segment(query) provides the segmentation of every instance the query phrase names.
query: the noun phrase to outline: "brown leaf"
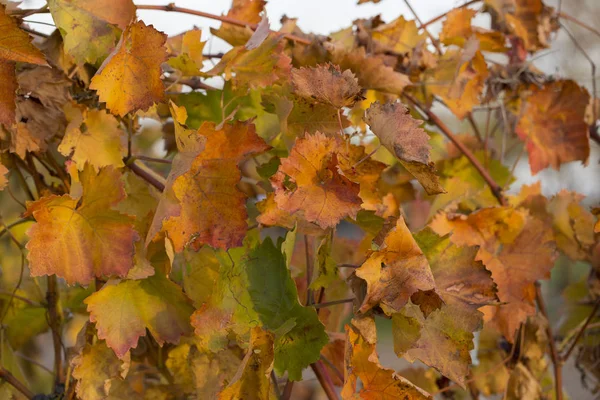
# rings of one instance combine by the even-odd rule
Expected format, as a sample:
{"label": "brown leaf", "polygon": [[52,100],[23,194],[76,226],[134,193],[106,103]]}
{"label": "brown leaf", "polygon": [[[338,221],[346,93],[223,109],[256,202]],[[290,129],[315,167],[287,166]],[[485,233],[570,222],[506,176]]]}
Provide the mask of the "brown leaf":
{"label": "brown leaf", "polygon": [[429,136],[420,126],[419,122],[410,116],[408,109],[401,103],[391,103],[381,104],[377,101],[367,110],[365,120],[380,141],[382,145],[398,158],[402,164],[423,186],[428,194],[437,194],[445,192],[439,183],[439,179],[435,173],[435,167],[430,158]]}
{"label": "brown leaf", "polygon": [[349,107],[353,105],[357,100],[361,98],[359,94],[361,89],[358,85],[357,79],[350,70],[341,71],[339,67],[332,64],[324,64],[316,67],[292,69],[292,82],[294,86],[294,92],[298,95],[305,98],[312,99],[328,104],[336,108]]}
{"label": "brown leaf", "polygon": [[0,39],[0,60],[4,60],[36,64],[45,66],[48,65],[43,54],[31,42],[29,35],[18,27],[17,21],[10,16],[6,14],[6,9],[4,5],[0,3],[0,29],[2,32],[2,36]]}

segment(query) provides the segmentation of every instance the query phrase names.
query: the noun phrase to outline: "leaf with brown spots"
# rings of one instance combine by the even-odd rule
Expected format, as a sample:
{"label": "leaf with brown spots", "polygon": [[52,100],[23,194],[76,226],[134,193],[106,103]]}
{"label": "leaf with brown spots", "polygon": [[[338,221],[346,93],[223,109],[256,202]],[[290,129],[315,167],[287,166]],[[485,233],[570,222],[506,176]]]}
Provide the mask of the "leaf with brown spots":
{"label": "leaf with brown spots", "polygon": [[316,67],[295,69],[292,70],[292,82],[294,86],[294,93],[302,97],[328,104],[336,108],[349,107],[361,98],[359,94],[361,90],[353,73],[349,70],[341,71],[339,67],[332,64],[324,64]]}

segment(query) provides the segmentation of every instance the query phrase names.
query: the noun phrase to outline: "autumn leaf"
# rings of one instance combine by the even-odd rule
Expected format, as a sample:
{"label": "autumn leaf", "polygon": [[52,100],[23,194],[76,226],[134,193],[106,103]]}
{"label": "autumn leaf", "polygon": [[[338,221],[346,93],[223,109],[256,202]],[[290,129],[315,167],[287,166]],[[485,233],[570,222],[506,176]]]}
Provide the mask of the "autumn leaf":
{"label": "autumn leaf", "polygon": [[410,52],[418,46],[423,45],[427,37],[425,33],[420,33],[415,21],[407,21],[402,15],[399,18],[389,23],[377,26],[371,33],[372,38],[376,46],[381,47],[382,50],[386,50],[401,54]]}
{"label": "autumn leaf", "polygon": [[280,226],[288,229],[292,229],[296,226],[298,227],[298,231],[307,234],[322,234],[324,230],[319,225],[305,221],[305,220],[297,215],[293,215],[279,208],[275,200],[275,194],[271,191],[265,199],[256,204],[257,208],[260,212],[260,214],[257,218],[257,222],[265,226]]}
{"label": "autumn leaf", "polygon": [[277,173],[270,179],[275,191],[275,201],[281,209],[291,214],[300,213],[306,221],[315,223],[323,228],[336,226],[343,218],[349,216],[354,218],[360,207],[359,188],[357,184],[351,182],[337,170],[338,163],[335,151],[340,144],[336,139],[327,137],[318,132],[301,139],[297,139],[289,157],[282,159]]}
{"label": "autumn leaf", "polygon": [[372,252],[364,263],[356,271],[356,275],[367,282],[367,294],[359,310],[363,313],[376,306],[385,306],[384,311],[389,314],[400,311],[412,297],[428,310],[439,308],[443,301],[436,292],[435,282],[427,259],[413,238],[402,217],[399,217],[394,228],[388,232],[378,250]]}
{"label": "autumn leaf", "polygon": [[208,75],[215,75],[224,74],[225,80],[232,80],[234,87],[242,87],[247,86],[254,89],[269,86],[279,81],[283,82],[288,81],[291,69],[291,60],[284,52],[285,42],[279,34],[271,34],[257,47],[249,50],[243,46],[235,47],[223,56],[217,65],[207,72]]}
{"label": "autumn leaf", "polygon": [[3,93],[0,97],[0,124],[3,124],[8,127],[15,123],[16,111],[15,95],[18,88],[15,70],[15,63],[10,61],[0,60],[0,93]]}
{"label": "autumn leaf", "polygon": [[107,344],[121,360],[131,348],[136,348],[139,338],[146,335],[146,328],[151,333],[153,338],[162,346],[165,342],[176,344],[181,336],[191,333],[189,319],[193,309],[180,287],[166,277],[157,274],[142,280],[110,281],[105,284],[100,291],[94,293],[84,300],[90,315],[90,321],[96,324],[98,332],[98,338],[106,340]]}
{"label": "autumn leaf", "polygon": [[555,15],[554,8],[546,6],[541,0],[514,0],[514,11],[504,15],[509,31],[522,39],[527,50],[532,51],[540,50],[548,47],[550,42],[550,34],[559,29],[560,26]]}
{"label": "autumn leaf", "polygon": [[114,276],[124,277],[133,265],[134,244],[138,239],[138,235],[133,228],[133,217],[121,213],[113,209],[125,196],[120,173],[111,167],[101,169],[97,176],[92,167],[87,166],[79,176],[84,190],[80,200],[66,194],[61,196],[53,195],[46,196],[34,202],[28,202],[26,215],[34,216],[36,223],[28,231],[29,241],[26,246],[29,251],[28,256],[32,276],[55,275],[65,278],[68,284],[80,283],[87,286],[95,277],[100,278]]}
{"label": "autumn leaf", "polygon": [[124,132],[120,127],[118,120],[112,115],[100,110],[91,110],[75,105],[66,105],[65,112],[68,122],[65,134],[58,149],[63,155],[70,156],[81,171],[87,162],[98,170],[103,167],[111,165],[118,168],[124,166],[122,159],[126,153]]}
{"label": "autumn leaf", "polygon": [[304,98],[313,99],[330,105],[338,109],[344,107],[350,107],[360,98],[359,94],[361,90],[353,73],[349,70],[341,71],[340,68],[332,64],[324,64],[316,67],[295,69],[292,70],[292,82],[294,86],[294,93]]}
{"label": "autumn leaf", "polygon": [[90,89],[96,90],[101,101],[106,103],[108,109],[115,115],[123,116],[131,111],[146,110],[152,105],[164,99],[164,86],[160,78],[161,74],[161,63],[165,61],[167,56],[165,47],[166,35],[140,21],[132,24],[126,28],[116,49],[104,62],[90,83]]}
{"label": "autumn leaf", "polygon": [[219,395],[219,400],[254,399],[266,399],[270,397],[271,387],[270,373],[272,368],[274,355],[273,346],[273,335],[256,326],[251,332],[250,345],[238,371],[227,388],[224,389]]}
{"label": "autumn leaf", "polygon": [[8,170],[4,165],[0,164],[0,191],[4,189],[8,184],[8,179],[6,176],[6,175],[8,172]]}
{"label": "autumn leaf", "polygon": [[95,64],[98,60],[102,60],[111,52],[121,33],[136,16],[136,8],[131,0],[102,0],[91,3],[81,0],[49,0],[48,6],[55,24],[64,38],[64,49],[69,54],[80,64],[88,63]]}
{"label": "autumn leaf", "polygon": [[525,142],[529,156],[529,161],[532,175],[549,166],[559,170],[561,164],[572,161],[579,160],[586,164],[589,157],[588,127],[584,120],[586,106],[589,102],[589,93],[570,79],[549,83],[540,88],[533,85],[530,89],[531,93],[522,103],[521,116],[516,127],[517,134]]}
{"label": "autumn leaf", "polygon": [[6,7],[0,3],[0,24],[3,34],[0,38],[0,60],[23,62],[45,66],[48,65],[43,54],[31,42],[29,35],[18,27],[17,22],[10,16],[6,14]]}
{"label": "autumn leaf", "polygon": [[203,65],[203,49],[206,42],[201,41],[202,30],[195,28],[174,37],[170,37],[167,41],[167,45],[173,57],[169,58],[168,63],[171,67],[179,70],[184,75],[193,76],[198,75]]}
{"label": "autumn leaf", "polygon": [[366,112],[365,121],[378,138],[383,146],[399,159],[401,163],[421,184],[429,194],[445,193],[435,172],[435,167],[430,158],[429,136],[420,126],[419,122],[410,116],[408,109],[402,103],[392,103],[382,104],[375,102]]}
{"label": "autumn leaf", "polygon": [[118,359],[110,348],[106,346],[106,342],[98,340],[95,344],[86,344],[78,355],[72,359],[71,364],[73,371],[73,377],[77,380],[76,393],[80,398],[88,400],[99,400],[106,399],[109,395],[112,381],[122,379],[128,372],[126,366],[130,361],[128,356],[124,362]]}
{"label": "autumn leaf", "polygon": [[432,227],[439,235],[452,232],[451,241],[458,245],[476,245],[480,246],[477,258],[485,264],[498,288],[498,299],[507,305],[494,306],[484,311],[487,319],[491,319],[494,326],[498,328],[508,340],[512,340],[518,327],[527,317],[535,313],[533,286],[534,282],[541,279],[547,279],[556,259],[555,244],[552,233],[544,222],[529,215],[526,210],[507,207],[484,208],[465,217],[451,217],[442,213],[432,222]]}
{"label": "autumn leaf", "polygon": [[179,204],[180,212],[163,221],[162,226],[178,253],[188,244],[197,250],[203,244],[208,244],[213,247],[225,249],[241,245],[247,229],[246,195],[237,189],[236,184],[241,180],[241,172],[237,166],[249,155],[269,150],[264,140],[258,137],[253,124],[236,121],[234,124],[225,124],[218,129],[214,123],[206,122],[198,129],[197,134],[206,138],[205,147],[193,160],[188,171],[173,180],[173,190]]}
{"label": "autumn leaf", "polygon": [[432,94],[440,97],[449,108],[458,118],[463,119],[472,111],[474,107],[480,104],[480,97],[483,93],[484,85],[489,73],[484,57],[479,50],[472,53],[466,50],[458,50],[450,49],[445,52],[439,60],[436,67],[426,72],[424,78],[427,89]]}
{"label": "autumn leaf", "polygon": [[321,350],[329,340],[322,324],[319,320],[315,309],[301,306],[298,300],[298,292],[287,267],[284,255],[268,237],[250,253],[245,267],[248,275],[249,285],[249,291],[253,305],[264,327],[275,334],[275,357],[274,368],[280,375],[287,371],[290,380],[300,380],[302,376],[302,370],[319,359]]}
{"label": "autumn leaf", "polygon": [[[266,1],[262,0],[233,0],[232,5],[226,16],[250,24],[258,24],[261,20],[260,14],[265,9]],[[252,35],[252,30],[247,27],[242,27],[223,22],[219,30],[211,28],[211,33],[216,36],[224,40],[233,46],[241,46],[245,44]]]}
{"label": "autumn leaf", "polygon": [[404,357],[411,361],[418,359],[435,368],[454,381],[464,386],[471,362],[470,352],[473,348],[473,332],[481,327],[484,315],[476,310],[481,307],[496,302],[495,286],[490,274],[480,261],[476,261],[478,247],[459,247],[451,243],[448,236],[440,237],[427,228],[415,235],[415,239],[421,249],[427,256],[438,292],[445,303],[438,309],[426,315],[417,307],[411,303],[397,314],[392,315],[394,342],[394,348],[398,357]]}
{"label": "autumn leaf", "polygon": [[506,51],[504,35],[500,32],[494,31],[489,31],[482,28],[473,27],[471,23],[472,18],[477,14],[476,10],[470,9],[465,7],[451,10],[446,16],[440,36],[440,41],[446,45],[456,45],[464,48],[470,38],[475,37],[479,43],[479,49],[483,51],[498,52],[502,52]]}
{"label": "autumn leaf", "polygon": [[[414,385],[406,379],[396,374],[394,370],[384,368],[380,365],[375,344],[370,344],[358,333],[346,325],[347,342],[345,383],[341,394],[344,399],[362,399],[366,400],[387,399],[405,399],[410,400],[433,399],[430,395]],[[358,387],[358,381],[362,382],[363,387]]]}

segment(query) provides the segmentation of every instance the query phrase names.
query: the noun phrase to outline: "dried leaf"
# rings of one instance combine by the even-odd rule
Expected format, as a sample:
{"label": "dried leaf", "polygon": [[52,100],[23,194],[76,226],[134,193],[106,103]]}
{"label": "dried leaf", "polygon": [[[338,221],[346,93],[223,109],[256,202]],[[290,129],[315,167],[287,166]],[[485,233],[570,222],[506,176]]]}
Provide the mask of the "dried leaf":
{"label": "dried leaf", "polygon": [[17,22],[13,18],[6,14],[6,7],[0,3],[0,27],[3,33],[0,39],[0,60],[4,60],[36,64],[45,66],[48,65],[43,54],[31,42],[29,35],[18,27]]}
{"label": "dried leaf", "polygon": [[294,92],[298,95],[305,98],[312,99],[328,104],[336,108],[349,107],[353,105],[360,97],[359,93],[361,91],[356,78],[350,70],[341,71],[340,68],[332,64],[324,64],[316,67],[295,69],[292,70],[292,82],[294,86]]}

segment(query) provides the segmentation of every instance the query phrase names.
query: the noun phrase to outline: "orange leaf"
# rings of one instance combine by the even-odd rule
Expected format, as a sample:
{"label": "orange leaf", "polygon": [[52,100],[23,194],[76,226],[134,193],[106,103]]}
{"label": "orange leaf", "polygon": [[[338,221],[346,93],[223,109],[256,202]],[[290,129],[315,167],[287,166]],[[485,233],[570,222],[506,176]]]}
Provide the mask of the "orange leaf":
{"label": "orange leaf", "polygon": [[521,111],[521,117],[515,130],[519,136],[526,144],[528,152],[531,171],[533,175],[550,165],[557,170],[564,163],[577,160],[587,163],[590,151],[588,133],[588,127],[584,120],[586,108],[589,102],[589,94],[586,90],[570,80],[551,82],[540,89],[536,85],[531,88],[532,92],[523,103]]}
{"label": "orange leaf", "polygon": [[15,62],[0,60],[0,124],[4,124],[5,126],[9,127],[15,123],[16,104],[15,101],[16,91],[18,87],[15,72]]}
{"label": "orange leaf", "polygon": [[87,166],[80,175],[83,191],[81,199],[76,199],[68,195],[59,196],[51,195],[34,202],[28,202],[26,215],[32,215],[37,222],[27,232],[30,239],[26,246],[29,251],[28,256],[32,276],[55,275],[65,278],[68,284],[78,283],[88,285],[94,277],[125,276],[133,266],[134,244],[139,238],[133,227],[134,218],[111,209],[126,197],[120,173],[111,167],[102,169],[96,176],[93,167]]}
{"label": "orange leaf", "polygon": [[507,50],[505,46],[505,36],[500,32],[494,31],[490,31],[480,28],[472,26],[471,21],[473,17],[477,14],[477,11],[469,8],[457,8],[450,11],[447,15],[440,36],[440,41],[446,45],[457,45],[464,48],[470,37],[474,37],[478,40],[482,51],[499,52],[503,52]]}
{"label": "orange leaf", "polygon": [[105,61],[91,81],[90,89],[97,90],[100,101],[105,102],[109,110],[114,114],[122,116],[132,111],[145,110],[155,103],[162,101],[164,97],[164,87],[160,78],[161,74],[161,63],[166,61],[166,50],[164,46],[167,36],[140,21],[129,25],[123,34],[117,48]]}
{"label": "orange leaf", "polygon": [[42,65],[48,65],[43,54],[31,42],[29,35],[18,27],[16,20],[6,14],[6,9],[4,5],[0,4],[0,30],[3,34],[0,38],[0,60],[5,60]]}
{"label": "orange leaf", "polygon": [[174,193],[179,203],[180,215],[172,216],[163,222],[163,229],[172,241],[175,249],[178,253],[188,244],[197,251],[204,243],[213,247],[225,249],[241,245],[247,229],[246,195],[235,187],[242,177],[238,165],[246,156],[268,150],[269,146],[257,135],[253,124],[237,122],[233,124],[226,124],[218,130],[213,122],[204,122],[198,130],[198,134],[206,138],[204,150],[194,159],[189,170],[174,180],[173,187]]}
{"label": "orange leaf", "polygon": [[297,139],[289,157],[282,159],[278,172],[270,179],[275,191],[275,200],[279,208],[289,213],[294,214],[299,212],[306,221],[315,223],[323,228],[334,227],[344,218],[348,216],[355,217],[360,207],[359,186],[349,180],[339,172],[336,150],[338,146],[343,146],[339,141],[318,132],[301,139]]}
{"label": "orange leaf", "polygon": [[410,299],[416,304],[420,305],[425,314],[439,307],[443,302],[437,293],[433,275],[426,257],[419,247],[405,223],[402,216],[397,221],[396,226],[388,232],[379,250],[373,252],[365,262],[356,271],[356,275],[367,282],[367,293],[359,312],[363,313],[376,306],[385,306],[384,311],[389,314],[400,311]]}
{"label": "orange leaf", "polygon": [[[394,370],[385,368],[380,365],[375,344],[370,344],[358,333],[346,325],[347,340],[346,361],[346,380],[341,394],[343,399],[360,399],[369,400],[392,399],[419,400],[432,399],[431,395],[422,390],[403,377],[397,375]],[[357,387],[359,380],[362,384],[362,388]]]}
{"label": "orange leaf", "polygon": [[[233,0],[231,8],[227,13],[227,17],[239,20],[251,24],[258,24],[261,20],[261,14],[266,4],[266,0]],[[211,28],[211,33],[227,42],[233,46],[243,46],[253,34],[252,30],[246,27],[241,27],[226,23],[222,23],[221,27],[218,30]]]}

